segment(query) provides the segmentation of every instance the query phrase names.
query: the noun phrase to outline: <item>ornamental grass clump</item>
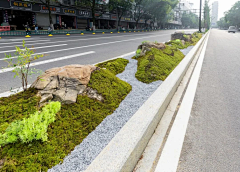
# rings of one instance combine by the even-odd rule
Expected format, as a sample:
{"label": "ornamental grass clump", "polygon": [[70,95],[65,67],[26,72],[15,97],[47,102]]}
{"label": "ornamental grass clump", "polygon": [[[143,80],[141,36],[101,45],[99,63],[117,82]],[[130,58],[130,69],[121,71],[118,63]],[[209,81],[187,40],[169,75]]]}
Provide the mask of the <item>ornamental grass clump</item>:
{"label": "ornamental grass clump", "polygon": [[28,118],[24,118],[20,121],[16,121],[11,123],[7,128],[4,134],[0,134],[0,146],[3,146],[7,144],[12,143],[19,141],[23,142],[21,143],[26,143],[30,142],[34,140],[38,140],[47,141],[48,137],[47,136],[47,129],[50,123],[54,122],[56,113],[60,110],[61,106],[61,102],[52,102],[43,107],[42,112],[38,112],[38,111],[33,114]]}

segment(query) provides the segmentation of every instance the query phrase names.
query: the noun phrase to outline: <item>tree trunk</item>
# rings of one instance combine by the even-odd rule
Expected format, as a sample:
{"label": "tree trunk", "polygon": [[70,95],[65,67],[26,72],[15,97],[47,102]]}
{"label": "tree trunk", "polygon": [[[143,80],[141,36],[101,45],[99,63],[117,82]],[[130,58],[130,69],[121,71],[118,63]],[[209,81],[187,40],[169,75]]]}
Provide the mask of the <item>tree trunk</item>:
{"label": "tree trunk", "polygon": [[92,12],[93,24],[93,28],[95,31],[95,8],[96,2],[95,1],[97,0],[93,0],[92,8]]}
{"label": "tree trunk", "polygon": [[52,18],[51,14],[50,5],[50,0],[47,0],[46,3],[47,9],[48,7],[49,15],[49,21],[51,29],[54,30]]}

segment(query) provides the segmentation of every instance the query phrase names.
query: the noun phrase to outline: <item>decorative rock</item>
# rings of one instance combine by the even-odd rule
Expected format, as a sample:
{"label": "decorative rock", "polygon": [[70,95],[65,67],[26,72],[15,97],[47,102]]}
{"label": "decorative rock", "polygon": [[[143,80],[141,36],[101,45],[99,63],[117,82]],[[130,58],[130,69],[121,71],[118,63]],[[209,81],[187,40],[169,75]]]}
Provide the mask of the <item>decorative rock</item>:
{"label": "decorative rock", "polygon": [[98,99],[96,100],[103,101],[103,97],[97,93],[97,91],[90,88],[87,88],[87,85],[90,80],[91,74],[93,71],[97,69],[97,67],[89,65],[68,65],[70,66],[66,66],[57,68],[53,68],[45,71],[45,72],[42,76],[38,77],[36,81],[30,86],[39,90],[38,95],[40,95],[41,96],[40,105],[50,100],[63,102],[61,103],[66,104],[68,104],[75,103],[77,98],[78,94],[85,94],[91,98]]}
{"label": "decorative rock", "polygon": [[166,48],[165,44],[161,43],[147,42],[145,42],[138,46],[139,47],[137,48],[142,50],[139,56],[143,56],[147,53],[145,52],[151,51],[151,48],[155,48],[161,50]]}
{"label": "decorative rock", "polygon": [[[187,34],[180,32],[175,32],[175,33],[171,35],[171,40],[176,40],[177,39],[184,40],[186,42],[190,42],[192,37],[192,35],[191,34]],[[185,35],[187,36],[184,36]]]}

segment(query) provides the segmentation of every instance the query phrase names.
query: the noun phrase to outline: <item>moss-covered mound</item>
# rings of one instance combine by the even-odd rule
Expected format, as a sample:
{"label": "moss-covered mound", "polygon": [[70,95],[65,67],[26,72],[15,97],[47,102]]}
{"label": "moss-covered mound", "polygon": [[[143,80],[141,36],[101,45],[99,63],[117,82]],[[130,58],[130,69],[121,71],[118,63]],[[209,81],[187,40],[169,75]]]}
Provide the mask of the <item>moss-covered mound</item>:
{"label": "moss-covered mound", "polygon": [[[93,72],[88,86],[98,91],[98,93],[103,95],[105,101],[101,102],[86,96],[78,96],[77,103],[69,105],[62,105],[61,110],[57,113],[55,122],[51,123],[48,128],[48,142],[36,141],[36,140],[27,144],[18,142],[14,144],[9,144],[0,148],[0,158],[4,163],[4,165],[0,165],[0,171],[19,171],[23,172],[45,171],[62,161],[64,157],[72,151],[76,145],[80,144],[84,138],[98,126],[107,115],[112,114],[114,110],[118,107],[120,103],[131,90],[131,86],[127,83],[119,79],[108,70],[101,69]],[[38,109],[39,98],[35,96],[37,91],[30,89],[26,92],[17,94],[7,98],[0,98],[0,127],[2,131],[6,129],[8,124],[18,119],[19,120],[25,117],[28,117]]]}
{"label": "moss-covered mound", "polygon": [[129,60],[121,58],[117,58],[117,59],[107,61],[107,62],[100,63],[95,66],[97,66],[101,68],[105,68],[109,70],[114,74],[116,75],[117,74],[122,73],[125,69],[125,68],[129,62]]}
{"label": "moss-covered mound", "polygon": [[187,38],[185,39],[190,41],[184,41],[184,44],[181,39],[172,40],[166,43],[166,45],[170,45],[176,48],[180,49],[184,49],[190,46],[192,46],[196,45],[196,44],[202,37],[202,33],[200,33],[196,32],[192,34],[190,38],[190,35],[183,35]]}
{"label": "moss-covered mound", "polygon": [[177,49],[177,48],[166,45],[166,47],[164,50],[160,50],[153,48],[152,47],[151,51],[147,52],[146,55],[135,59],[139,60],[138,61],[138,66],[137,71],[135,75],[138,80],[145,83],[150,83],[154,81],[161,80],[165,80],[167,77],[174,69],[180,62],[184,57],[183,53]]}

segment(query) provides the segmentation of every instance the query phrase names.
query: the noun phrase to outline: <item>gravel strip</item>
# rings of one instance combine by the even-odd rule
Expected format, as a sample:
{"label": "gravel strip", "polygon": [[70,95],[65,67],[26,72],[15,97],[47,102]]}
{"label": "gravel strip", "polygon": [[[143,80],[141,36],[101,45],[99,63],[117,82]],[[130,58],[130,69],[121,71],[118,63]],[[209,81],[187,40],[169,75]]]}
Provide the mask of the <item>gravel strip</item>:
{"label": "gravel strip", "polygon": [[[59,164],[48,170],[48,172],[69,172],[84,171],[105,147],[111,140],[120,130],[125,124],[151,95],[157,88],[161,85],[162,81],[158,81],[148,84],[143,83],[139,81],[135,78],[135,74],[137,70],[137,60],[130,59],[133,56],[127,56],[123,58],[130,60],[123,73],[116,75],[121,79],[127,82],[132,86],[132,90],[121,103],[119,107],[114,111],[114,113],[106,117],[102,122],[102,123],[97,126],[95,130],[90,133],[82,142],[80,145],[76,146],[74,150],[67,156],[64,159],[63,163]],[[189,46],[187,49],[181,50],[185,55],[193,48]]]}

